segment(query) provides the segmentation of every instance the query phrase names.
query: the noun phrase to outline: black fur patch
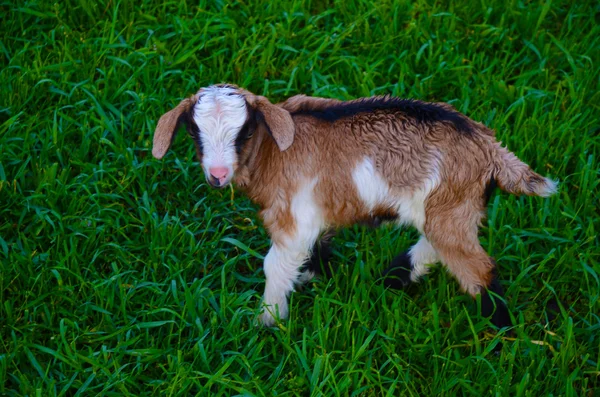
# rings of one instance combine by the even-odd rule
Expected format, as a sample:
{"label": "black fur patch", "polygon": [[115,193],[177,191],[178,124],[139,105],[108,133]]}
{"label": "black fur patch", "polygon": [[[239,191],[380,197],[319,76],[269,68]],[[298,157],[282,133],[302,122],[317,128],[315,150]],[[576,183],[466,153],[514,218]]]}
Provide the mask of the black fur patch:
{"label": "black fur patch", "polygon": [[[234,85],[226,83],[222,83],[218,84],[215,84],[215,87],[224,88],[236,89],[237,87]],[[231,95],[238,95],[240,94],[234,93],[230,94]]]}
{"label": "black fur patch", "polygon": [[311,271],[315,274],[325,275],[330,278],[333,274],[329,262],[332,252],[331,243],[329,239],[321,239],[320,241],[316,242],[314,246],[312,251],[311,256],[308,260],[304,265],[307,271]]}
{"label": "black fur patch", "polygon": [[239,155],[246,142],[252,137],[256,128],[256,118],[255,111],[246,102],[246,107],[248,110],[247,117],[246,121],[242,127],[235,140],[235,144],[236,152]]}
{"label": "black fur patch", "polygon": [[398,213],[395,211],[390,209],[386,209],[388,210],[374,211],[374,215],[372,220],[372,224],[375,228],[376,227],[380,226],[382,223],[387,222],[392,222],[397,220],[398,218]]}
{"label": "black fur patch", "polygon": [[498,280],[496,267],[495,269],[494,267],[492,280],[487,290],[483,289],[481,296],[481,315],[484,317],[491,317],[492,324],[498,328],[508,327],[512,326],[512,324],[507,306],[504,302],[498,299],[493,299],[492,295],[488,294],[489,290],[500,297],[504,298],[503,290]]}
{"label": "black fur patch", "polygon": [[380,226],[385,222],[392,222],[397,220],[398,216],[397,212],[391,209],[379,210],[375,209],[370,217],[363,219],[359,219],[358,223],[371,227],[376,228]]}
{"label": "black fur patch", "polygon": [[404,113],[406,116],[414,118],[421,123],[428,123],[445,122],[453,124],[457,130],[466,133],[472,133],[473,131],[468,118],[456,111],[450,110],[443,107],[438,104],[409,99],[404,99],[388,96],[367,98],[335,104],[323,109],[311,110],[313,109],[300,109],[292,113],[292,115],[306,114],[327,121],[333,122],[343,118],[350,117],[362,113],[370,113],[378,111],[398,111]]}
{"label": "black fur patch", "polygon": [[186,130],[197,146],[198,150],[198,153],[203,154],[203,148],[202,143],[200,137],[200,132],[199,128],[193,118],[194,114],[193,111],[193,107],[189,107],[191,108],[181,114],[178,120],[177,128],[183,124],[186,126]]}
{"label": "black fur patch", "polygon": [[384,286],[395,289],[402,289],[408,286],[411,282],[410,275],[413,268],[410,253],[407,251],[395,257],[390,265],[383,275],[384,279]]}
{"label": "black fur patch", "polygon": [[492,195],[497,187],[497,182],[493,175],[492,176],[485,189],[484,194],[484,202],[486,206],[488,204],[490,200]]}

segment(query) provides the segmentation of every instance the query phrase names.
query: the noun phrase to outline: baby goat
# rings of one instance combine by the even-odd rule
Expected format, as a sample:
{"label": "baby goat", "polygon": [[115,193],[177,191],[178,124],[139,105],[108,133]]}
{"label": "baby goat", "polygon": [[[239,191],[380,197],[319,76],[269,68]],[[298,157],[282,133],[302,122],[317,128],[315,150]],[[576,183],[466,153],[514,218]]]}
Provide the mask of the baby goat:
{"label": "baby goat", "polygon": [[485,214],[487,199],[496,184],[506,192],[548,197],[557,190],[554,182],[537,174],[495,140],[493,131],[459,113],[451,105],[385,97],[366,98],[344,102],[337,100],[297,95],[280,104],[271,104],[268,99],[232,85],[214,85],[200,90],[160,118],[154,135],[152,154],[159,159],[165,155],[180,124],[185,124],[193,140],[207,181],[211,186],[221,188],[233,181],[261,208],[260,214],[273,242],[264,262],[266,284],[261,320],[266,325],[274,325],[276,317],[286,318],[288,314],[288,296],[298,281],[309,279],[312,273],[300,275],[322,233],[359,222],[377,225],[384,221],[413,226],[422,234],[419,241],[406,252],[396,257],[386,272],[385,285],[401,289],[428,272],[428,265],[441,261],[457,279],[462,289],[473,296],[482,293],[482,315],[488,316],[497,327],[511,325],[510,316],[504,302],[494,301],[488,290],[502,296],[502,290],[497,280],[494,261],[481,246],[478,239],[478,228]]}

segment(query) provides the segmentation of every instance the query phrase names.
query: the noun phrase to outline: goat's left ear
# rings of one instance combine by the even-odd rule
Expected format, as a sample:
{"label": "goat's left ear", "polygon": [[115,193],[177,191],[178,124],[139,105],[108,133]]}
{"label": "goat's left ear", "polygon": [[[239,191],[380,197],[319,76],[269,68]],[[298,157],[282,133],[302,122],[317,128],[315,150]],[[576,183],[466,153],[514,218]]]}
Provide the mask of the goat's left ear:
{"label": "goat's left ear", "polygon": [[289,112],[282,108],[273,104],[265,97],[261,96],[257,96],[254,102],[254,106],[258,117],[263,119],[265,125],[269,133],[275,141],[281,152],[284,151],[292,145],[295,133],[295,125]]}
{"label": "goat's left ear", "polygon": [[159,120],[153,138],[153,146],[152,153],[155,158],[160,159],[165,155],[171,145],[173,139],[181,120],[182,114],[187,111],[196,103],[198,99],[196,95],[181,101],[176,107],[163,115]]}

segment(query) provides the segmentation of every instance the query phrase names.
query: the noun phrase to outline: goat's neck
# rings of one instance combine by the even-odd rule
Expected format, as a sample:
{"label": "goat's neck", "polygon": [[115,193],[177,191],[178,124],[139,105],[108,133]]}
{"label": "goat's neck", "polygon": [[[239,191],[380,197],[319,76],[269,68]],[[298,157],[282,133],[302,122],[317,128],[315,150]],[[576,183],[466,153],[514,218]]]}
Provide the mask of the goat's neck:
{"label": "goat's neck", "polygon": [[261,154],[264,153],[264,147],[266,142],[265,136],[266,134],[261,128],[255,132],[254,137],[249,142],[242,152],[234,181],[235,185],[245,191],[251,196],[257,177],[257,166],[261,161]]}
{"label": "goat's neck", "polygon": [[256,131],[255,135],[244,150],[240,162],[234,181],[235,185],[246,193],[249,198],[263,209],[272,207],[274,196],[278,187],[281,182],[281,162],[279,149],[273,140],[263,128]]}

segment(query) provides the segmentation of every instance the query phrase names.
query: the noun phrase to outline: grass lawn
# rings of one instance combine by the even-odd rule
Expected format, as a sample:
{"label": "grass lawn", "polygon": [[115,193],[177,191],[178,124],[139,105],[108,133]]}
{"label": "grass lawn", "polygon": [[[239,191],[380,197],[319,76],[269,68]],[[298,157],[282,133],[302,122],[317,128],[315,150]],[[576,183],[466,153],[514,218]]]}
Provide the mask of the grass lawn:
{"label": "grass lawn", "polygon": [[[0,396],[192,395],[297,396],[461,395],[488,396],[600,396],[600,90],[600,7],[596,1],[519,0],[443,1],[349,1],[293,0],[279,4],[266,0],[230,2],[218,0],[189,4],[174,0],[0,1]],[[489,217],[481,235],[482,244],[496,260],[515,324],[513,335],[490,332],[489,321],[477,315],[477,302],[459,291],[457,282],[439,267],[407,291],[385,291],[380,276],[391,259],[417,241],[413,230],[351,228],[335,237],[334,265],[339,269],[333,277],[318,279],[291,295],[291,317],[277,329],[255,327],[264,281],[261,260],[270,243],[251,202],[236,190],[213,190],[206,185],[190,139],[182,132],[163,161],[151,158],[152,134],[159,116],[202,86],[222,82],[235,83],[277,101],[299,93],[345,99],[380,94],[451,103],[461,111],[495,129],[500,140],[538,172],[560,180],[560,193],[548,199],[510,196],[498,191],[490,202]]]}

